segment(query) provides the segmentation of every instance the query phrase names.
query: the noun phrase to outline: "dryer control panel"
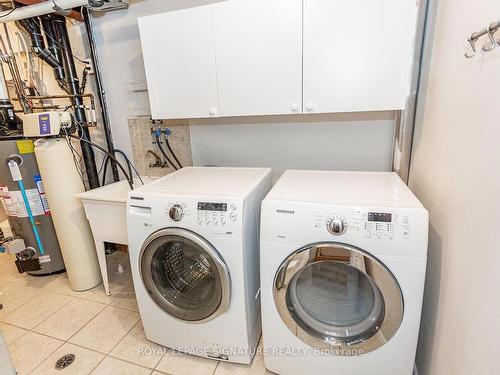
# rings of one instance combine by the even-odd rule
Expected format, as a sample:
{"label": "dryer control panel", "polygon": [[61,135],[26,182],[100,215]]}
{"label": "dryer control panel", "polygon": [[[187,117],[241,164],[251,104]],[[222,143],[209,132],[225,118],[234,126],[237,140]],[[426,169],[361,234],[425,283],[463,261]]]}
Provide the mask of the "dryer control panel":
{"label": "dryer control panel", "polygon": [[[334,213],[327,218],[326,223],[326,228],[333,236],[340,236],[348,232],[362,234],[367,239],[384,240],[393,240],[395,236],[399,236],[404,239],[410,238],[410,218],[406,215],[401,215],[386,211],[382,212],[378,211],[353,211],[350,213]],[[319,213],[318,216],[322,218]]]}

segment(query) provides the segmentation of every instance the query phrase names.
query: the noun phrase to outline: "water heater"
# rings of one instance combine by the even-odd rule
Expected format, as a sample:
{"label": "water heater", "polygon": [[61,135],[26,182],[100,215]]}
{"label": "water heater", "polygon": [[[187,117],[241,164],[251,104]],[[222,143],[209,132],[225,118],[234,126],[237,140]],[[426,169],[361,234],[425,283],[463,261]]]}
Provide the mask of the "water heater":
{"label": "water heater", "polygon": [[63,271],[65,267],[52,219],[50,208],[47,201],[43,183],[35,156],[33,142],[20,137],[0,137],[0,204],[7,215],[11,229],[14,235],[23,239],[26,246],[33,249],[39,257],[40,252],[18,183],[13,180],[6,161],[14,155],[18,155],[22,163],[19,168],[25,187],[26,194],[46,256],[41,264],[41,270],[27,273],[35,275],[43,275]]}

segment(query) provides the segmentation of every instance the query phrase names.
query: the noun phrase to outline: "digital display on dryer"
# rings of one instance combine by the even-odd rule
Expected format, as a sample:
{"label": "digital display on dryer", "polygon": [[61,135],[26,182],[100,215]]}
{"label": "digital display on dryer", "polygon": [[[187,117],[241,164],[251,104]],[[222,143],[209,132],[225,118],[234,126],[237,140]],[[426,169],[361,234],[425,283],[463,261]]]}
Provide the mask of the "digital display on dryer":
{"label": "digital display on dryer", "polygon": [[369,212],[368,215],[368,221],[373,222],[381,222],[388,223],[392,222],[392,214],[388,213],[377,213]]}
{"label": "digital display on dryer", "polygon": [[215,211],[226,212],[227,210],[227,203],[219,203],[203,202],[199,202],[198,205],[198,210],[203,211]]}

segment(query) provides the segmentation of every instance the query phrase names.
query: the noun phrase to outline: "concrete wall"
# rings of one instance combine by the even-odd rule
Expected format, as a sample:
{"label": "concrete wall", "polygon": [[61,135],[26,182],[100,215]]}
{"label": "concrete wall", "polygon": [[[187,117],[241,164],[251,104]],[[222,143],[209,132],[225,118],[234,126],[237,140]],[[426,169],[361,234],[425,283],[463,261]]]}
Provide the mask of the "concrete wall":
{"label": "concrete wall", "polygon": [[[298,116],[219,119],[190,121],[194,165],[267,165],[279,171],[288,168],[335,169],[387,170],[391,168],[394,121],[394,113],[367,113],[369,114],[303,117]],[[132,149],[127,123],[136,100],[129,90],[130,82],[145,82],[145,76],[136,17],[213,2],[209,0],[144,0],[131,2],[129,9],[112,12],[96,17],[95,28],[104,78],[104,84],[107,93],[115,146],[128,152]]]}
{"label": "concrete wall", "polygon": [[428,269],[420,342],[417,361],[420,375],[442,375],[499,374],[498,339],[500,328],[500,279],[498,268],[500,261],[500,248],[497,236],[500,225],[500,147],[500,49],[467,61],[463,56],[468,35],[500,17],[500,3],[496,0],[438,0],[433,2],[432,22],[435,32],[430,31],[427,49],[424,89],[426,95],[420,105],[410,183],[411,187],[429,210],[431,223]]}

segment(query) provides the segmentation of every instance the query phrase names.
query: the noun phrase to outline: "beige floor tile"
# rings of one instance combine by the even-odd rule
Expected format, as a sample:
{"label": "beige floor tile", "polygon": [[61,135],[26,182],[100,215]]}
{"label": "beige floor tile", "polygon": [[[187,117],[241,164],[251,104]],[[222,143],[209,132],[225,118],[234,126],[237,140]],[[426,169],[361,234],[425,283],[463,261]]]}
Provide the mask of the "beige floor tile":
{"label": "beige floor tile", "polygon": [[139,311],[137,302],[136,297],[134,293],[130,293],[126,294],[125,293],[115,294],[114,291],[113,292],[110,305],[117,307],[120,307],[129,310],[138,312]]}
{"label": "beige floor tile", "polygon": [[76,298],[75,297],[52,315],[43,321],[32,330],[61,340],[66,341],[89,322],[93,318],[107,306],[105,305],[94,302]]}
{"label": "beige floor tile", "polygon": [[87,291],[79,292],[73,291],[70,286],[66,273],[60,277],[47,284],[43,289],[49,291],[63,294],[96,302],[104,304],[108,304],[111,302],[111,298],[105,294],[104,288],[102,283],[94,288]]}
{"label": "beige floor tile", "polygon": [[164,356],[156,368],[156,370],[173,375],[183,375],[187,374],[192,375],[212,375],[217,366],[218,362],[214,360],[188,355],[177,352],[171,350]]}
{"label": "beige floor tile", "polygon": [[261,355],[256,355],[250,365],[243,365],[231,363],[224,362],[220,362],[214,374],[215,375],[264,375],[274,374],[265,368],[263,356]]}
{"label": "beige floor tile", "polygon": [[2,332],[6,345],[10,345],[18,339],[28,332],[27,330],[20,328],[7,324],[0,324],[0,332]]}
{"label": "beige floor tile", "polygon": [[[88,375],[101,361],[104,357],[104,355],[78,346],[66,343],[39,365],[30,375]],[[63,370],[56,370],[54,367],[57,360],[67,354],[75,354],[75,362]]]}
{"label": "beige floor tile", "polygon": [[54,313],[71,300],[71,297],[54,293],[42,292],[20,307],[2,318],[4,322],[23,328],[30,330]]}
{"label": "beige floor tile", "polygon": [[9,347],[10,354],[15,367],[19,375],[26,375],[36,367],[63,344],[63,342],[55,339],[32,332],[28,332]]}
{"label": "beige floor tile", "polygon": [[110,357],[106,357],[99,365],[91,374],[94,375],[116,375],[120,374],[133,375],[149,375],[152,371],[148,369],[129,363]]}
{"label": "beige floor tile", "polygon": [[28,288],[23,286],[19,286],[14,284],[7,283],[2,285],[0,299],[4,308],[0,312],[0,318],[1,318],[15,310],[32,299],[39,293],[36,289],[32,288]]}
{"label": "beige floor tile", "polygon": [[17,271],[17,268],[13,262],[7,262],[1,265],[0,266],[0,278],[3,280],[11,282],[17,282],[21,281],[27,277],[29,276],[25,273],[21,274]]}
{"label": "beige floor tile", "polygon": [[153,369],[159,362],[162,358],[164,353],[166,352],[166,348],[147,340],[143,329],[142,322],[139,322],[120,342],[112,351],[109,355],[114,357],[132,362],[144,367],[147,367]]}
{"label": "beige floor tile", "polygon": [[104,353],[109,353],[114,347],[130,330],[140,319],[137,313],[111,306],[108,306],[92,320],[75,335],[69,341],[81,346]]}

